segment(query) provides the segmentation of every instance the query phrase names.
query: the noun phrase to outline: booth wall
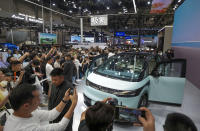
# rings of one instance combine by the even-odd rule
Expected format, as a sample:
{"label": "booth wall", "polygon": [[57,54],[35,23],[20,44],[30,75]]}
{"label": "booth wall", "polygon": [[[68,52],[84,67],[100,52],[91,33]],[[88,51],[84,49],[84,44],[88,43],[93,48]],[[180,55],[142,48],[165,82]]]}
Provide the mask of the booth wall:
{"label": "booth wall", "polygon": [[187,60],[187,79],[193,83],[193,84],[199,88],[200,88],[200,68],[199,70],[200,64],[200,15],[200,10],[199,6],[200,4],[200,0],[187,0],[176,10],[175,14],[174,23],[173,33],[172,44],[172,48],[174,49],[176,58],[186,58]]}
{"label": "booth wall", "polygon": [[166,27],[165,30],[164,44],[163,47],[164,45],[163,52],[165,52],[169,49],[171,48],[172,37],[173,27]]}

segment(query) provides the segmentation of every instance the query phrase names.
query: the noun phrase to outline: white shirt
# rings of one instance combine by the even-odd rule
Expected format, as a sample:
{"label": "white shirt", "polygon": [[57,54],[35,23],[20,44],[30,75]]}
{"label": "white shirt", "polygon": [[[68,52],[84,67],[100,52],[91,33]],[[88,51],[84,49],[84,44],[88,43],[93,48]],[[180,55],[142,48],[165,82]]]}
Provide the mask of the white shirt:
{"label": "white shirt", "polygon": [[54,109],[50,111],[42,110],[37,110],[32,113],[32,117],[28,118],[23,118],[12,115],[8,116],[8,118],[6,122],[4,127],[4,131],[63,131],[67,126],[70,120],[64,117],[63,118],[59,123],[49,124],[41,124],[41,122],[46,122],[54,120],[59,116],[60,112],[58,112],[54,107]]}
{"label": "white shirt", "polygon": [[60,68],[60,64],[56,61],[55,60],[54,67],[55,68]]}
{"label": "white shirt", "polygon": [[46,65],[46,76],[48,79],[48,81],[52,81],[51,80],[50,74],[53,69],[52,64],[51,66],[48,62]]}
{"label": "white shirt", "polygon": [[82,66],[78,59],[76,59],[75,58],[74,63],[77,69],[80,67],[78,66]]}

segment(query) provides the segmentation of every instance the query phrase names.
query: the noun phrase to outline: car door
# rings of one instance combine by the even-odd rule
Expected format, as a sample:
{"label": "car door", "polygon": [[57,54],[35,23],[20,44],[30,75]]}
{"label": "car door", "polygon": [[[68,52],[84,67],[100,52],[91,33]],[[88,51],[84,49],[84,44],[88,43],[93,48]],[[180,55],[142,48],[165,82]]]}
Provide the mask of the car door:
{"label": "car door", "polygon": [[96,69],[97,69],[97,67],[101,65],[102,63],[103,65],[103,63],[107,58],[107,56],[105,55],[100,55],[98,56],[93,58],[93,59],[88,68],[86,72],[86,77]]}
{"label": "car door", "polygon": [[184,89],[186,80],[185,78],[186,70],[186,60],[184,59],[175,59],[173,60],[168,61],[164,61],[162,62],[157,64],[156,68],[153,70],[151,75],[150,76],[150,81],[149,100],[152,101],[161,102],[165,103],[178,104],[178,105],[182,104],[183,97],[184,93]]}

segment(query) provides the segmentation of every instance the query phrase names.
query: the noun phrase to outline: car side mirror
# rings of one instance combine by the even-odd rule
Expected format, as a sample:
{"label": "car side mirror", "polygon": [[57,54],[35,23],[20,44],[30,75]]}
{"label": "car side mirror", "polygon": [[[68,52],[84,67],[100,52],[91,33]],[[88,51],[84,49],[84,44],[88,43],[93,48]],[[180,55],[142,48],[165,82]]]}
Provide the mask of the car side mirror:
{"label": "car side mirror", "polygon": [[160,75],[160,73],[156,70],[154,70],[151,75],[155,77],[159,77]]}

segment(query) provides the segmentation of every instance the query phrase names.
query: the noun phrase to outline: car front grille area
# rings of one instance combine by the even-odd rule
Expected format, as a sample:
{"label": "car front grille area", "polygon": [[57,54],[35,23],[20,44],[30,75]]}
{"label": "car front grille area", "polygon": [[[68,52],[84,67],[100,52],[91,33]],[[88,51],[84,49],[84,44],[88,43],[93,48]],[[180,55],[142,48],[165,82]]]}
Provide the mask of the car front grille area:
{"label": "car front grille area", "polygon": [[84,101],[85,105],[89,107],[90,105],[91,107],[91,99],[89,98],[84,94]]}
{"label": "car front grille area", "polygon": [[91,87],[97,90],[108,93],[112,94],[117,93],[122,91],[119,90],[112,89],[105,87],[101,86],[93,83],[88,80],[86,80],[86,85]]}

